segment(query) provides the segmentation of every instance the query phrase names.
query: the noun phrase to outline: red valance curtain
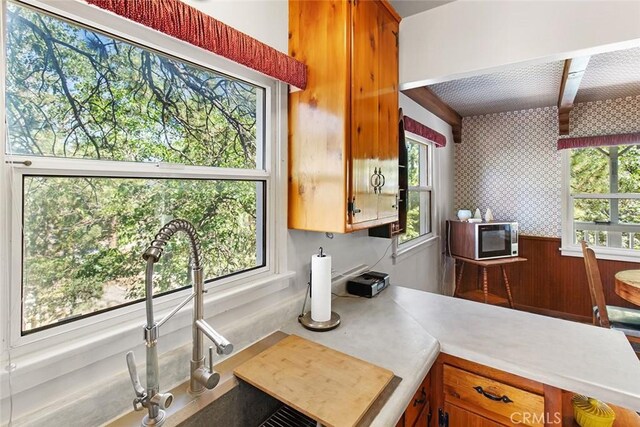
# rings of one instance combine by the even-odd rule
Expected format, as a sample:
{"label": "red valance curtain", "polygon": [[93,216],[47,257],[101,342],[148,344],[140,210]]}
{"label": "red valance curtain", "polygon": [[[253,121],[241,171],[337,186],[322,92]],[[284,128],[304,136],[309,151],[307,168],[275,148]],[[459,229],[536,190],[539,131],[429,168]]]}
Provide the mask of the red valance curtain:
{"label": "red valance curtain", "polygon": [[90,4],[94,5],[209,51],[301,89],[305,89],[307,81],[307,68],[305,64],[245,34],[178,0],[85,0]]}
{"label": "red valance curtain", "polygon": [[438,132],[410,117],[404,115],[404,126],[405,130],[425,138],[435,143],[436,147],[445,147],[447,142],[445,136]]}
{"label": "red valance curtain", "polygon": [[575,148],[583,148],[603,146],[630,145],[628,144],[640,144],[640,132],[635,133],[597,136],[568,138],[558,139],[557,148],[559,150]]}

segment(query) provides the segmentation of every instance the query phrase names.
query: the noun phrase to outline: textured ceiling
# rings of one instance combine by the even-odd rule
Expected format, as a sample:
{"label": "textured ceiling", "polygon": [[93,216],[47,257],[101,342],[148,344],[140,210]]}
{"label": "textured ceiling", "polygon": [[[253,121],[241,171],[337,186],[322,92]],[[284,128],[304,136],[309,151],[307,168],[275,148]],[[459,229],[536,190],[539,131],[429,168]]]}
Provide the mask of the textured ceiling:
{"label": "textured ceiling", "polygon": [[630,49],[604,53],[592,56],[585,72],[576,97],[576,103],[610,99],[640,95],[640,47]]}
{"label": "textured ceiling", "polygon": [[[556,106],[564,65],[564,60],[549,63],[526,66],[501,72],[445,82],[429,86],[431,90],[463,117],[543,107]],[[612,99],[640,95],[640,47],[630,49],[610,52],[591,56],[576,97],[575,103]]]}
{"label": "textured ceiling", "polygon": [[564,66],[564,60],[555,62],[517,68],[501,72],[445,82],[429,86],[431,90],[463,117],[477,115],[519,110],[556,105]]}
{"label": "textured ceiling", "polygon": [[391,4],[401,17],[405,17],[419,13],[451,2],[456,0],[390,0]]}

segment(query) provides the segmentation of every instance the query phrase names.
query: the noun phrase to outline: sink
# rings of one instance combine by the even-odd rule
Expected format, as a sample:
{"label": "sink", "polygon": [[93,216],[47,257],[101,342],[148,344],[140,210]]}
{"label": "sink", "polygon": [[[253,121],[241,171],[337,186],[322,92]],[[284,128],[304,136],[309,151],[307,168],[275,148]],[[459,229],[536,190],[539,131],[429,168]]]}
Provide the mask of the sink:
{"label": "sink", "polygon": [[231,390],[179,424],[178,427],[236,427],[259,426],[281,407],[282,403],[267,394],[240,380],[238,385]]}
{"label": "sink", "polygon": [[[213,368],[220,373],[220,382],[213,390],[207,390],[196,398],[188,393],[188,381],[170,390],[174,396],[173,404],[167,409],[167,418],[163,427],[225,427],[316,426],[314,421],[246,382],[234,376],[233,371],[235,367],[248,360],[283,339],[288,334],[278,331],[266,337],[243,350],[222,361]],[[368,426],[385,404],[401,380],[395,376],[360,422],[357,427]],[[108,424],[108,427],[139,427],[142,419],[141,412],[131,412]],[[277,417],[294,421],[284,425]]]}

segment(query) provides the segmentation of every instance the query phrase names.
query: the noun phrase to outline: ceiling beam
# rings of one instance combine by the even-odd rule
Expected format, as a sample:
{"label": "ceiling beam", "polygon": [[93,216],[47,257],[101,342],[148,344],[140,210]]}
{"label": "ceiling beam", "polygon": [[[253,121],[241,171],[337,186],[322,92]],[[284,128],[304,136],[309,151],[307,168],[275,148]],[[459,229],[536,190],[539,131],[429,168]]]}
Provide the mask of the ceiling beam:
{"label": "ceiling beam", "polygon": [[431,90],[426,86],[402,91],[402,93],[447,123],[452,127],[454,142],[459,144],[461,141],[461,136],[462,118],[458,113],[442,100]]}
{"label": "ceiling beam", "polygon": [[579,87],[591,56],[584,56],[565,60],[564,68],[561,83],[558,100],[558,108],[559,130],[560,135],[569,135],[569,119]]}

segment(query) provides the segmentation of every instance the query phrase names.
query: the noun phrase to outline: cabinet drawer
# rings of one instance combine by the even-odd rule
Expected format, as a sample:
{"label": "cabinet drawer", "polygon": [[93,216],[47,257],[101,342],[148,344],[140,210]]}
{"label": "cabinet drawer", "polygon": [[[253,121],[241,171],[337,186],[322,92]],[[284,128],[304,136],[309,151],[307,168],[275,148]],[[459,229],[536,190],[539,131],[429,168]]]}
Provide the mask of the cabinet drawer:
{"label": "cabinet drawer", "polygon": [[443,365],[444,389],[445,401],[473,411],[477,407],[479,413],[486,415],[494,414],[494,419],[503,423],[540,427],[544,426],[544,397],[503,383],[495,380],[471,373],[445,364]]}
{"label": "cabinet drawer", "polygon": [[404,418],[405,422],[404,427],[413,427],[422,411],[428,403],[428,397],[430,393],[430,377],[427,376],[412,398],[405,412]]}

